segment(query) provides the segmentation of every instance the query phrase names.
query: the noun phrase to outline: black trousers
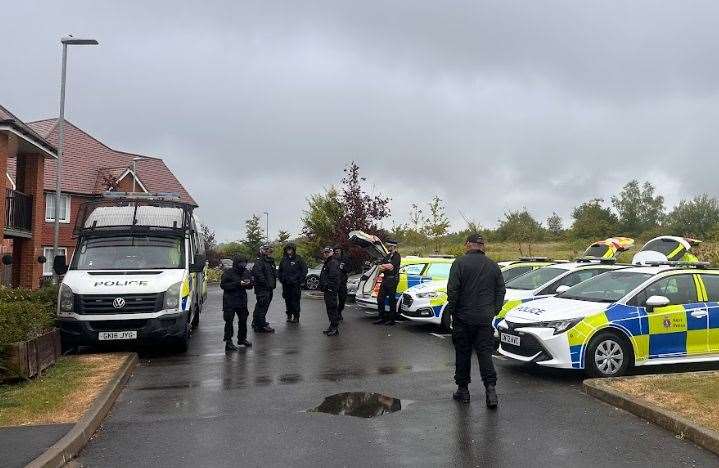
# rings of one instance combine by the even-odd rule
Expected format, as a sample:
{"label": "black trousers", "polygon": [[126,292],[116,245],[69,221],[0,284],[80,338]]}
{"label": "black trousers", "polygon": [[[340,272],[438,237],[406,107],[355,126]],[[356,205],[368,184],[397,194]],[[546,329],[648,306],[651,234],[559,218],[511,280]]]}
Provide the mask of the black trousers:
{"label": "black trousers", "polygon": [[456,366],[455,381],[458,386],[467,386],[471,381],[471,360],[473,351],[477,353],[481,377],[485,387],[489,385],[496,385],[497,377],[492,358],[494,347],[494,332],[491,324],[473,325],[455,321],[453,325],[452,339],[455,347],[456,357]]}
{"label": "black trousers", "polygon": [[[398,285],[398,279],[394,278],[384,278],[381,284],[377,299],[379,318],[388,321],[393,321],[396,319],[397,303],[396,292]],[[385,305],[388,300],[389,306],[389,311],[385,311]]]}
{"label": "black trousers", "polygon": [[249,314],[247,307],[246,306],[242,309],[226,310],[223,311],[223,317],[225,322],[224,331],[224,341],[231,341],[234,333],[233,325],[235,314],[238,318],[238,330],[237,339],[240,343],[245,341],[247,337],[247,321]]}
{"label": "black trousers", "polygon": [[299,318],[300,314],[301,290],[300,285],[283,285],[283,295],[286,305],[286,310],[288,317],[293,317]]}
{"label": "black trousers", "polygon": [[267,325],[266,316],[273,297],[273,293],[270,289],[269,291],[262,290],[260,291],[256,291],[256,303],[253,314],[252,326],[256,328],[262,327]]}
{"label": "black trousers", "polygon": [[338,303],[338,292],[326,291],[324,293],[324,300],[325,304],[330,325],[330,327],[335,328],[337,327],[339,322]]}
{"label": "black trousers", "polygon": [[342,285],[341,285],[338,291],[338,316],[342,317],[342,313],[345,307],[347,296],[348,290],[347,292],[346,282]]}

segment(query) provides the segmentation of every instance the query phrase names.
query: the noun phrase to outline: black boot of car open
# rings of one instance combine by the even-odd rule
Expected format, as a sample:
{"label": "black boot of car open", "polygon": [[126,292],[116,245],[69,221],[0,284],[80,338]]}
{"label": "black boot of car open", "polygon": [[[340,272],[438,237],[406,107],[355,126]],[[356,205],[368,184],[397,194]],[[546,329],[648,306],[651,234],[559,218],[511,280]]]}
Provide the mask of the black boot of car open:
{"label": "black boot of car open", "polygon": [[494,386],[489,384],[486,388],[486,404],[488,408],[492,409],[496,409],[498,405],[498,397]]}
{"label": "black boot of car open", "polygon": [[467,386],[458,386],[458,387],[457,391],[453,394],[453,399],[460,402],[465,403],[469,403],[470,401],[470,393]]}
{"label": "black boot of car open", "polygon": [[225,349],[226,352],[237,351],[238,351],[239,348],[233,344],[231,340],[226,342]]}

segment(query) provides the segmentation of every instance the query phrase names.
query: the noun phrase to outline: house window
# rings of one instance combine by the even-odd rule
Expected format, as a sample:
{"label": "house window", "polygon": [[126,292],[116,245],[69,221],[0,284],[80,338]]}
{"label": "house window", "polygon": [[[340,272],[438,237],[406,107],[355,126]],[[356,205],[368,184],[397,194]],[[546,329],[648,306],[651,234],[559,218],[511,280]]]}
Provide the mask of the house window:
{"label": "house window", "polygon": [[[61,223],[69,223],[70,219],[70,196],[62,193],[60,199],[59,219]],[[55,203],[56,193],[46,193],[45,196],[46,205],[45,222],[53,222],[55,217]]]}
{"label": "house window", "polygon": [[[43,247],[43,255],[48,260],[43,265],[43,276],[53,276],[53,264],[54,258],[53,251],[53,247]],[[61,255],[67,256],[67,247],[59,247],[58,249]]]}

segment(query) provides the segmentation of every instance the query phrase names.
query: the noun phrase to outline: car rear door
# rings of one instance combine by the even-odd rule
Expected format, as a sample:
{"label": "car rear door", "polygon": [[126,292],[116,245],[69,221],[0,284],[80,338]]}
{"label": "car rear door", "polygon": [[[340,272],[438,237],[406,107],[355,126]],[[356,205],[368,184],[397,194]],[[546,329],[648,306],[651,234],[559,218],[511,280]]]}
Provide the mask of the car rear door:
{"label": "car rear door", "polygon": [[384,258],[388,255],[388,251],[380,239],[376,236],[368,234],[362,231],[352,231],[349,235],[349,241],[365,250],[369,256],[375,260],[380,260]]}

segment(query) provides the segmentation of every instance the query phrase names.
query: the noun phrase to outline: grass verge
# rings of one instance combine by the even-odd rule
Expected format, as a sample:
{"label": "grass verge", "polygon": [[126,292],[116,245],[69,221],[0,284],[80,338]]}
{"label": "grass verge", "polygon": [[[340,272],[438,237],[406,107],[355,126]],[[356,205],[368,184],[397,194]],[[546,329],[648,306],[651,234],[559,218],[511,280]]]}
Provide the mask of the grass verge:
{"label": "grass verge", "polygon": [[92,404],[95,398],[121,365],[125,357],[125,354],[99,354],[61,357],[56,364],[40,377],[30,381],[9,385],[0,385],[0,426],[13,426],[70,423],[76,422]]}
{"label": "grass verge", "polygon": [[719,372],[698,372],[690,373],[642,376],[607,380],[606,384],[615,389],[637,398],[643,399],[669,411],[675,412],[692,421],[708,428],[719,431]]}

